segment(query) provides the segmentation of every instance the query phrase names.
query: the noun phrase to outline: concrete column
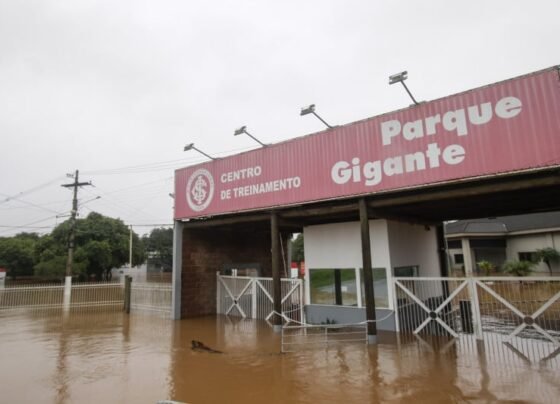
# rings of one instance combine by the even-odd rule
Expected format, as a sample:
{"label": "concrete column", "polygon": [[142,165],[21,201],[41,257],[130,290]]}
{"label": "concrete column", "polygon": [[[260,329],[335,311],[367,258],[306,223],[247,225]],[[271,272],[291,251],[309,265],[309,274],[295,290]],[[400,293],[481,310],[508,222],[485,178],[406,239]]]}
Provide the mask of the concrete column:
{"label": "concrete column", "polygon": [[72,278],[72,276],[66,276],[65,278],[65,282],[63,298],[63,305],[64,311],[68,311],[70,309],[71,299]]}
{"label": "concrete column", "polygon": [[355,268],[356,291],[357,301],[357,305],[358,309],[363,307],[362,302],[361,280],[361,275],[360,270],[359,268]]}
{"label": "concrete column", "polygon": [[183,223],[179,221],[174,221],[173,246],[173,257],[172,280],[172,319],[177,320],[181,320],[181,289],[182,271]]}
{"label": "concrete column", "polygon": [[470,245],[470,240],[467,238],[461,238],[463,258],[465,270],[465,274],[468,278],[469,277],[473,276],[473,272],[474,268],[472,260],[472,257]]}

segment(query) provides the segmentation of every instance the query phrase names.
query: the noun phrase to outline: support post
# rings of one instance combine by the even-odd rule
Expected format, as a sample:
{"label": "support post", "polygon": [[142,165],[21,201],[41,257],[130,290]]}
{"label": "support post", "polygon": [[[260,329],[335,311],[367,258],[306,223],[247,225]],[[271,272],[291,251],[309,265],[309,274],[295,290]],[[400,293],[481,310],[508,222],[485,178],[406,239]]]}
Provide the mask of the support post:
{"label": "support post", "polygon": [[[447,243],[445,237],[445,224],[442,222],[436,226],[437,249],[438,254],[440,269],[440,275],[443,277],[449,277],[449,263],[447,249]],[[448,281],[443,280],[441,283],[442,287],[443,297],[444,301],[449,295],[449,286]]]}
{"label": "support post", "polygon": [[125,313],[129,314],[130,313],[131,303],[131,289],[132,277],[126,274],[125,279],[125,289],[124,294],[125,292],[124,299],[124,309]]}
{"label": "support post", "polygon": [[74,182],[69,184],[64,184],[60,186],[67,188],[73,188],[72,211],[71,209],[70,225],[68,243],[68,251],[66,267],[66,277],[72,277],[73,255],[74,249],[75,235],[76,219],[78,211],[78,201],[77,197],[78,193],[78,188],[82,186],[92,185],[91,182],[79,182],[79,170],[76,170],[74,176]]}
{"label": "support post", "polygon": [[357,302],[357,307],[359,308],[363,308],[362,297],[361,282],[362,284],[360,269],[355,267],[356,292]]}
{"label": "support post", "polygon": [[444,223],[440,223],[436,225],[436,233],[437,241],[438,255],[440,267],[440,273],[442,277],[449,277],[449,262],[447,248],[447,243],[445,237],[445,227]]}
{"label": "support post", "polygon": [[471,298],[471,309],[473,318],[474,326],[474,332],[476,336],[477,341],[483,341],[482,319],[481,318],[480,305],[477,287],[476,278],[468,279]]}
{"label": "support post", "polygon": [[375,303],[373,279],[372,262],[370,237],[369,228],[369,218],[366,199],[362,197],[359,201],[360,224],[361,232],[362,258],[364,278],[366,311],[368,344],[375,344],[377,341],[377,330],[375,320],[376,320]]}
{"label": "support post", "polygon": [[273,328],[275,332],[280,332],[282,324],[282,317],[277,313],[281,313],[282,310],[281,305],[281,281],[280,276],[281,256],[279,242],[280,232],[279,234],[278,217],[276,212],[271,212],[271,244],[272,266],[273,288],[273,305],[275,313],[273,317]]}
{"label": "support post", "polygon": [[182,270],[183,235],[183,223],[179,221],[174,221],[173,240],[173,252],[172,285],[172,301],[171,316],[173,320],[181,320],[181,292]]}
{"label": "support post", "polygon": [[335,269],[334,272],[335,297],[335,304],[339,306],[343,305],[342,294],[342,287],[341,270],[339,269]]}
{"label": "support post", "polygon": [[251,313],[251,317],[254,319],[258,318],[257,317],[257,289],[256,280],[257,279],[253,278],[249,281],[252,283],[251,286],[251,309],[252,307]]}
{"label": "support post", "polygon": [[132,258],[133,240],[133,232],[132,225],[130,225],[129,238],[129,268],[131,269],[133,265],[132,264]]}
{"label": "support post", "polygon": [[463,258],[464,262],[465,274],[466,277],[472,277],[473,275],[473,265],[471,252],[470,241],[468,238],[463,238],[462,240],[461,238],[462,248]]}
{"label": "support post", "polygon": [[63,296],[63,305],[64,311],[68,311],[70,309],[71,301],[72,276],[66,276],[65,278],[65,282]]}

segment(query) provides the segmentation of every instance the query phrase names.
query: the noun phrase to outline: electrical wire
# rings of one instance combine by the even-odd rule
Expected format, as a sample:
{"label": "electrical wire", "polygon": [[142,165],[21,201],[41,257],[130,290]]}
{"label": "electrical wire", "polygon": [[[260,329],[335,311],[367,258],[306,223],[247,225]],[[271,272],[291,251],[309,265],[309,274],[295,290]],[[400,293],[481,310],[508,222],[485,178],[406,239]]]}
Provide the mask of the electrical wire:
{"label": "electrical wire", "polygon": [[5,199],[0,201],[0,204],[2,204],[22,196],[35,192],[48,186],[55,182],[56,182],[64,178],[63,176],[59,176],[47,182],[26,190],[13,195],[0,194],[1,195],[7,198]]}
{"label": "electrical wire", "polygon": [[56,219],[56,216],[53,216],[35,221],[19,226],[14,226],[9,228],[9,229],[2,231],[0,231],[0,234],[2,234],[6,233],[15,229],[18,229],[27,228],[35,224],[41,223],[47,221],[47,220]]}

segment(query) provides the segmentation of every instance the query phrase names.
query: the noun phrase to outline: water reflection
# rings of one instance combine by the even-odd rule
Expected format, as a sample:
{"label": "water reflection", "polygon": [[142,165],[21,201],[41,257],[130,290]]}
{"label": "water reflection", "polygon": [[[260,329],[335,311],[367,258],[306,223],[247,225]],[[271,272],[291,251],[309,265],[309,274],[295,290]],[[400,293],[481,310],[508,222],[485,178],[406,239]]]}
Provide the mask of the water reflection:
{"label": "water reflection", "polygon": [[[527,354],[512,344],[518,353],[502,345],[509,353],[496,354],[499,347],[470,340],[428,339],[381,333],[378,346],[351,344],[280,355],[280,338],[263,322],[210,317],[175,322],[150,316],[89,312],[72,313],[66,318],[58,314],[20,312],[10,314],[0,313],[0,379],[2,383],[2,402],[101,403],[153,403],[164,398],[193,403],[232,403],[403,402],[494,402],[499,401],[554,402],[560,391],[556,367],[541,366],[529,356],[529,365],[518,356]],[[189,344],[193,339],[226,353],[222,355],[191,351]]]}

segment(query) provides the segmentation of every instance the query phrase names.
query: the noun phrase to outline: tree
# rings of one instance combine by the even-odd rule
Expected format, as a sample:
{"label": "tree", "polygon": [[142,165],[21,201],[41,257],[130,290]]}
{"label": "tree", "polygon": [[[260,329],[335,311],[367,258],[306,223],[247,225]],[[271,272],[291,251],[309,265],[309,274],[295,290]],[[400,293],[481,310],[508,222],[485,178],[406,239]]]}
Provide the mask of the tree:
{"label": "tree", "polygon": [[503,267],[504,272],[512,274],[516,276],[525,276],[529,274],[532,270],[535,264],[529,261],[509,261],[504,264]]}
{"label": "tree", "polygon": [[4,267],[8,270],[7,275],[15,279],[19,276],[27,276],[33,274],[33,267],[35,262],[34,257],[34,247],[36,242],[34,237],[28,237],[29,233],[26,233],[12,237],[0,239],[0,267]]}
{"label": "tree", "polygon": [[291,256],[292,261],[296,262],[300,262],[304,261],[304,240],[303,233],[299,233],[296,239],[292,241],[292,258]]}
{"label": "tree", "polygon": [[[75,249],[72,271],[73,275],[92,276],[99,280],[110,280],[111,269],[120,267],[129,261],[129,244],[130,230],[121,220],[108,217],[92,212],[84,219],[76,220]],[[57,226],[50,235],[45,236],[38,240],[35,252],[36,260],[35,275],[63,277],[65,273],[70,223],[66,221]],[[133,266],[144,261],[144,248],[137,234],[133,233]]]}
{"label": "tree", "polygon": [[143,237],[143,241],[148,260],[148,264],[153,266],[159,269],[163,272],[168,272],[172,271],[173,253],[173,229],[169,228],[156,228],[151,231],[149,235]]}
{"label": "tree", "polygon": [[540,261],[544,262],[547,266],[549,270],[550,275],[552,276],[553,274],[552,270],[551,261],[556,261],[560,259],[560,254],[556,249],[549,247],[545,248],[536,250],[536,254],[538,261]]}
{"label": "tree", "polygon": [[492,263],[486,260],[483,260],[477,263],[478,267],[484,271],[486,276],[489,276],[491,272],[495,270],[496,268],[496,266]]}

